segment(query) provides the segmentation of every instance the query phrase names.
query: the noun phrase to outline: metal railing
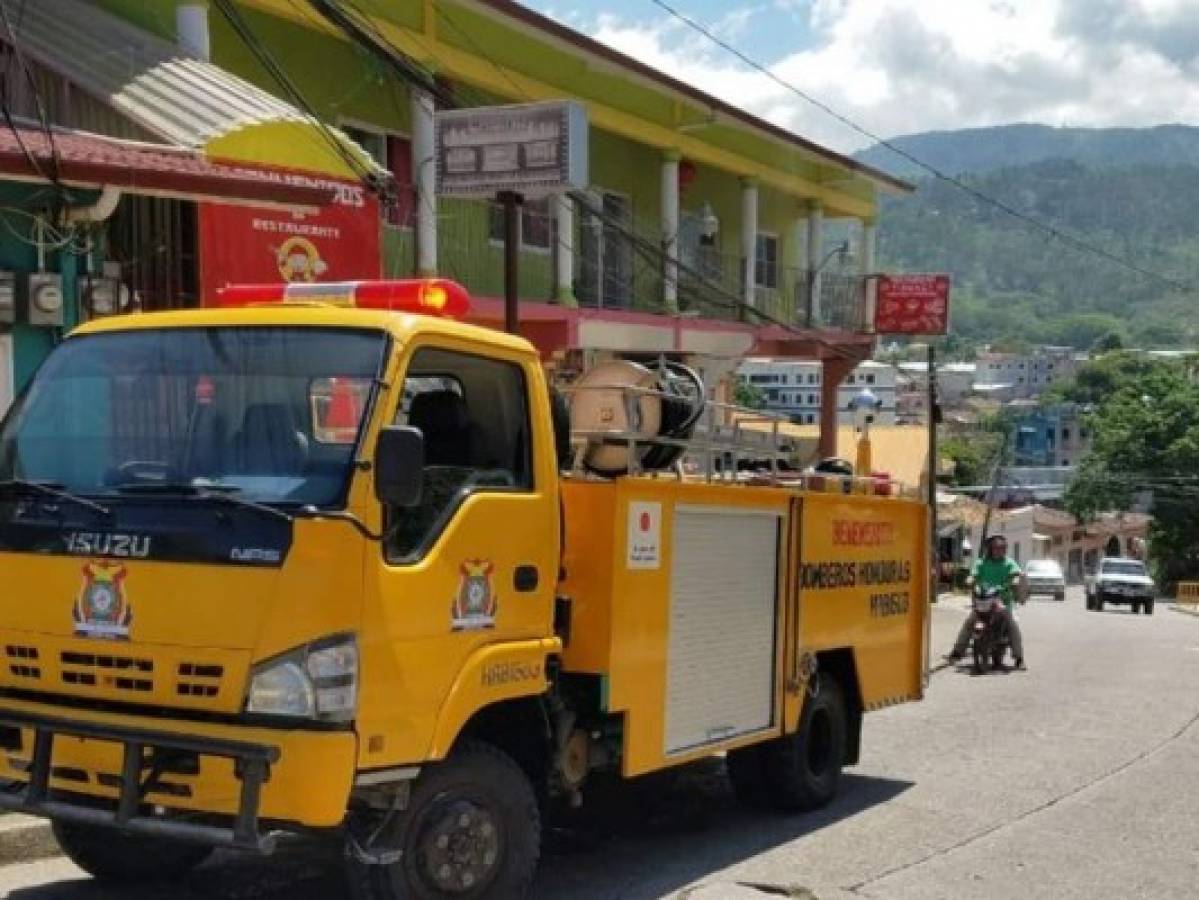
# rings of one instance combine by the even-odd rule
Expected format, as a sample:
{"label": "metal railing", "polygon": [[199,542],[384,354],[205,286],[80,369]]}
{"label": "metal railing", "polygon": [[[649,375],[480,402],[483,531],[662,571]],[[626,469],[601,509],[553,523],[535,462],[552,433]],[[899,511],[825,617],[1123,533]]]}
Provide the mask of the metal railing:
{"label": "metal railing", "polygon": [[[626,428],[573,429],[571,433],[571,472],[575,477],[604,478],[588,468],[586,461],[589,451],[602,446],[624,445],[627,453],[629,476],[652,475],[672,475],[680,480],[702,480],[706,482],[782,486],[818,492],[903,496],[911,491],[893,479],[874,476],[849,476],[800,468],[797,462],[798,446],[779,428],[789,422],[786,417],[707,399],[702,417],[688,438],[670,438]],[[641,403],[647,397],[655,397],[664,402],[677,401],[679,397],[646,387],[591,385],[563,389],[568,396],[583,391],[620,392],[627,423],[641,421]],[[656,447],[668,447],[682,451],[681,460],[666,469],[643,469],[640,462],[646,451]],[[769,430],[747,426],[766,425]]]}
{"label": "metal railing", "polygon": [[[826,269],[819,274],[819,297],[812,298],[812,277],[808,269],[778,266],[756,268],[752,305],[746,303],[744,259],[706,246],[680,248],[676,284],[677,300],[672,306],[665,301],[665,263],[660,232],[656,224],[612,216],[602,218],[576,202],[573,233],[567,240],[559,232],[556,219],[543,207],[522,209],[519,281],[522,298],[553,302],[558,296],[556,274],[559,255],[569,251],[573,256],[572,294],[581,307],[637,311],[663,315],[682,315],[759,324],[773,321],[792,327],[866,332],[870,327],[869,280],[861,275]],[[494,205],[483,201],[441,200],[438,211],[438,255],[440,271],[479,296],[502,297],[504,272],[501,222]],[[411,231],[385,227],[385,271],[391,278],[412,274],[413,239]]]}

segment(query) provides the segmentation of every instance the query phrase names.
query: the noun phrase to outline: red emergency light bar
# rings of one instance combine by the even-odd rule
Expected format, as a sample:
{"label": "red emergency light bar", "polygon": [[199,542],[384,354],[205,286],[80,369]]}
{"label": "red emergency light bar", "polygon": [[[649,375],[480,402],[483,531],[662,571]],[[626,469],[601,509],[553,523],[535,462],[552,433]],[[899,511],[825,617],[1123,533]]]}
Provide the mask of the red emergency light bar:
{"label": "red emergency light bar", "polygon": [[428,279],[382,280],[317,283],[280,283],[231,285],[217,290],[217,304],[222,307],[241,307],[251,305],[290,302],[328,303],[366,309],[414,313],[457,319],[463,318],[470,310],[469,294],[462,285],[447,279],[434,278]]}

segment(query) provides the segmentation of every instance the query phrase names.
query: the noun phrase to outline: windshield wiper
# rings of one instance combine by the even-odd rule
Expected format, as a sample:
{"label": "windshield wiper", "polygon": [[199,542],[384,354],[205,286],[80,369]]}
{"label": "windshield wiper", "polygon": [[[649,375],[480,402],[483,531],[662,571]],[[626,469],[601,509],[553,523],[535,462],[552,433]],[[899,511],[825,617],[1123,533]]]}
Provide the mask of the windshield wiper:
{"label": "windshield wiper", "polygon": [[184,482],[150,482],[125,484],[115,487],[119,493],[133,495],[162,495],[190,497],[203,501],[213,502],[248,510],[273,517],[289,523],[293,521],[293,517],[287,513],[274,507],[238,497],[234,494],[241,489],[235,485],[215,484],[200,485]]}
{"label": "windshield wiper", "polygon": [[55,483],[33,481],[22,479],[0,480],[0,493],[16,493],[35,494],[73,504],[90,510],[107,517],[112,515],[111,510],[101,504],[82,496],[64,490],[62,485]]}
{"label": "windshield wiper", "polygon": [[296,514],[298,518],[318,521],[323,520],[344,522],[350,525],[367,539],[376,542],[380,542],[384,539],[384,535],[371,532],[364,522],[356,515],[348,511],[324,511],[313,505],[305,505],[297,510]]}

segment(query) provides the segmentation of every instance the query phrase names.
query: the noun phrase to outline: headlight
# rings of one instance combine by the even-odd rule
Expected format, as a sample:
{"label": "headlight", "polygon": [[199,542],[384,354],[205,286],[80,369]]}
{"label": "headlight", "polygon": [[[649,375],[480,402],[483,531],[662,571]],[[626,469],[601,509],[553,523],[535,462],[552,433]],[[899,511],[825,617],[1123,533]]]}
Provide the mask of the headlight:
{"label": "headlight", "polygon": [[259,665],[253,672],[245,710],[250,713],[304,718],[335,722],[350,722],[357,712],[358,651],[354,637],[343,635],[313,643],[289,652]]}

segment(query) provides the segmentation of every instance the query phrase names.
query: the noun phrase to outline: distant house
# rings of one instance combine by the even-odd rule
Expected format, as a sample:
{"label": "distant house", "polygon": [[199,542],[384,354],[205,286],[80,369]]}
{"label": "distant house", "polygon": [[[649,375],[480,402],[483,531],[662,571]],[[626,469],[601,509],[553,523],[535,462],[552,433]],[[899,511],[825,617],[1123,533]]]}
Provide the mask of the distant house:
{"label": "distant house", "polygon": [[1034,511],[1036,555],[1041,558],[1052,558],[1058,561],[1070,582],[1080,582],[1085,574],[1094,572],[1100,559],[1105,556],[1128,556],[1145,559],[1148,547],[1148,528],[1152,517],[1141,513],[1121,512],[1104,513],[1092,522],[1084,524],[1067,512],[1038,505]]}
{"label": "distant house", "polygon": [[1084,409],[1076,403],[1063,403],[1046,408],[1038,408],[1023,413],[1015,422],[1014,465],[1019,466],[1048,467],[1074,467],[1089,453],[1093,439],[1084,419]]}
{"label": "distant house", "polygon": [[[814,424],[819,422],[821,406],[822,364],[816,360],[760,358],[751,357],[743,362],[738,369],[738,378],[763,392],[767,411],[789,417],[795,424]],[[853,368],[837,388],[838,424],[854,424],[854,413],[850,404],[864,391],[869,391],[879,401],[872,423],[878,425],[894,425],[896,421],[896,368],[888,364],[868,360]]]}
{"label": "distant house", "polygon": [[1026,355],[989,352],[980,355],[977,361],[975,390],[981,392],[999,386],[1007,386],[1011,395],[1008,399],[1036,397],[1052,384],[1073,377],[1084,358],[1070,347],[1046,346]]}

